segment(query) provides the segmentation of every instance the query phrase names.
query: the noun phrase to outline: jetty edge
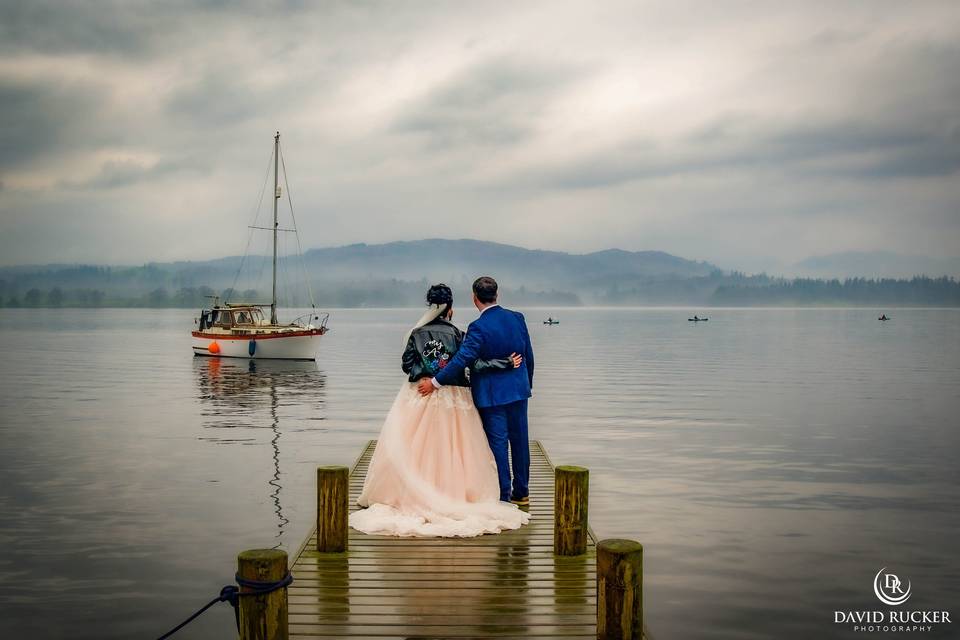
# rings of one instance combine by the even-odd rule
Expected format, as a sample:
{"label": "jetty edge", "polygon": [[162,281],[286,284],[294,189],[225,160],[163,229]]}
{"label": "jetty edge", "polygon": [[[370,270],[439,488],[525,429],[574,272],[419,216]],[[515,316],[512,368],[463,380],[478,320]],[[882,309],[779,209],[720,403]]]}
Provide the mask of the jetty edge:
{"label": "jetty edge", "polygon": [[[239,640],[271,640],[339,638],[535,638],[653,640],[643,623],[643,547],[638,541],[618,539],[598,540],[588,523],[589,471],[583,467],[553,465],[539,441],[531,441],[530,523],[520,529],[472,538],[404,538],[363,534],[348,527],[348,514],[356,505],[377,441],[369,441],[352,467],[324,466],[317,470],[317,524],[292,558],[293,584],[268,596],[253,596],[244,611]],[[287,571],[286,553],[281,553],[272,574]],[[239,555],[248,559],[262,550],[247,550]]]}

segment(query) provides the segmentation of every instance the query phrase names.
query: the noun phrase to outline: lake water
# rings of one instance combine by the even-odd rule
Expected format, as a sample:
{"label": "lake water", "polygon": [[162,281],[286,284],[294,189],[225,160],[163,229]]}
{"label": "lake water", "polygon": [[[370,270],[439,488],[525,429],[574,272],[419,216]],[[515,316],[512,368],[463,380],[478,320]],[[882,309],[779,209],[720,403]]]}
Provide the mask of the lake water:
{"label": "lake water", "polygon": [[[960,619],[960,463],[960,313],[956,310],[894,310],[892,322],[877,322],[879,311],[867,309],[712,309],[709,323],[688,323],[686,309],[526,310],[537,356],[535,396],[530,405],[532,436],[543,441],[555,463],[583,464],[591,469],[591,524],[600,537],[631,537],[645,544],[645,612],[656,638],[756,638],[865,637],[833,622],[835,610],[881,609],[871,584],[881,566],[912,582],[911,609],[951,609]],[[0,637],[149,638],[158,636],[231,583],[237,550],[276,545],[295,551],[314,519],[314,469],[317,464],[351,464],[365,441],[374,437],[400,383],[399,358],[404,330],[420,315],[418,310],[334,310],[318,363],[255,363],[193,358],[188,338],[195,312],[176,310],[20,310],[0,309],[0,542]],[[231,607],[220,603],[177,638],[234,638]],[[538,322],[549,313],[563,320],[550,328]],[[946,637],[959,629],[955,624],[927,636]],[[462,326],[477,315],[460,309]]]}

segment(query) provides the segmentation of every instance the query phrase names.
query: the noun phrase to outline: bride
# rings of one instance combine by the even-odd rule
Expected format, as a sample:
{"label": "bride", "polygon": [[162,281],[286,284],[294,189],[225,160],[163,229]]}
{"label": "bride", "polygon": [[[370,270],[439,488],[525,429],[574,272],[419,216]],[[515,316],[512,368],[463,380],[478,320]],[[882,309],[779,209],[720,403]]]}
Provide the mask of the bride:
{"label": "bride", "polygon": [[[417,380],[435,375],[453,357],[463,341],[463,334],[452,322],[453,291],[447,285],[437,284],[430,288],[426,297],[429,307],[408,335],[402,359],[402,369],[408,376],[385,419],[358,503],[364,509],[351,513],[349,520],[351,527],[368,534],[434,537],[469,537],[518,528],[529,521],[529,515],[512,504],[500,501],[497,468],[471,395],[467,374],[454,385],[445,385],[426,397],[417,392]],[[477,360],[472,370],[491,368],[507,369],[521,366],[522,357],[513,353],[509,359]]]}

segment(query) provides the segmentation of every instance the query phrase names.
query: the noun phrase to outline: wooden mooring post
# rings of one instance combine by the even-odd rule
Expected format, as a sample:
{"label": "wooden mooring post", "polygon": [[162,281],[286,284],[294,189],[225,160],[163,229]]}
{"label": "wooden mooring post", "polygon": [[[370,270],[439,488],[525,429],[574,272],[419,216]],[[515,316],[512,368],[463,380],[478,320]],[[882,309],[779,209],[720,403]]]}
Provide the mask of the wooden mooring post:
{"label": "wooden mooring post", "polygon": [[589,533],[588,514],[589,473],[585,467],[562,465],[555,467],[554,515],[554,553],[563,556],[576,556],[586,553]]}
{"label": "wooden mooring post", "polygon": [[643,549],[641,544],[633,540],[621,539],[607,539],[597,543],[597,638],[603,640],[640,640],[643,636],[643,600],[642,595]]}
{"label": "wooden mooring post", "polygon": [[[288,640],[289,636],[287,587],[262,595],[239,597],[239,640]],[[260,582],[279,582],[286,577],[288,570],[288,557],[286,551],[275,549],[255,549],[240,552],[238,556],[238,576],[244,580]],[[251,590],[241,586],[241,593]]]}
{"label": "wooden mooring post", "polygon": [[349,483],[350,469],[345,466],[320,466],[317,471],[317,497],[316,550],[321,553],[344,552],[348,549],[349,534],[348,530],[349,498]]}

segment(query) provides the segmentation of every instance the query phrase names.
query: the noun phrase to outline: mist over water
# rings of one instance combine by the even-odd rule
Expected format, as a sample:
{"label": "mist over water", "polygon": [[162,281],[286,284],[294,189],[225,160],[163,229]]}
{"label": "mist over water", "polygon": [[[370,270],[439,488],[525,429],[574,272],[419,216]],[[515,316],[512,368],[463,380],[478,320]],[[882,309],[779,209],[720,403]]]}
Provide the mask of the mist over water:
{"label": "mist over water", "polygon": [[[645,545],[645,613],[656,638],[754,638],[859,637],[846,625],[833,625],[834,610],[881,609],[871,589],[873,575],[884,565],[913,582],[912,609],[956,609],[960,587],[955,535],[960,528],[960,431],[960,311],[899,309],[883,324],[870,309],[712,309],[709,323],[686,322],[697,309],[526,309],[537,358],[531,429],[556,463],[583,464],[591,469],[590,522],[599,537],[634,537]],[[317,363],[254,362],[192,358],[188,337],[195,312],[179,310],[5,310],[0,311],[0,537],[7,551],[0,558],[0,634],[6,637],[155,638],[214,596],[233,576],[236,552],[245,548],[280,546],[294,553],[311,527],[315,509],[314,470],[318,464],[349,464],[376,433],[400,383],[401,338],[420,310],[335,310]],[[220,604],[176,637],[234,638],[233,612]],[[455,322],[465,326],[476,314],[458,307]],[[558,327],[539,323],[549,315],[561,318]]]}

